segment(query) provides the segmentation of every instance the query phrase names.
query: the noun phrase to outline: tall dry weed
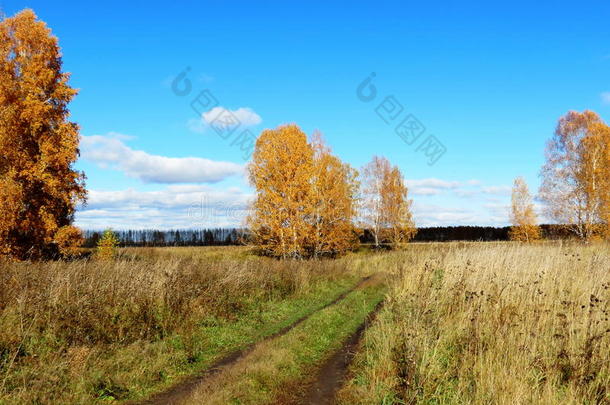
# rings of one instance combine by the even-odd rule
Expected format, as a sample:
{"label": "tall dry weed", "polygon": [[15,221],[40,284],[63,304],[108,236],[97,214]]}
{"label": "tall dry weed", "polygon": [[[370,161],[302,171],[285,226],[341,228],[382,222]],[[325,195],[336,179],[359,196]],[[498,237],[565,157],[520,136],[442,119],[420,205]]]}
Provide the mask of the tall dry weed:
{"label": "tall dry weed", "polygon": [[32,263],[0,263],[0,371],[5,370],[10,362],[35,354],[40,350],[67,350],[71,348],[102,344],[127,344],[141,339],[151,341],[195,325],[207,316],[234,318],[247,306],[304,292],[321,279],[338,278],[344,266],[331,262],[321,266],[313,262],[284,262],[254,258],[246,260],[238,259],[212,260],[197,254],[195,249],[177,254],[169,249],[154,254],[134,249],[122,252],[120,259],[107,261],[85,260],[66,262]]}
{"label": "tall dry weed", "polygon": [[609,403],[610,395],[610,250],[607,245],[545,244],[480,244],[415,245],[408,251],[389,257],[396,280],[378,322],[368,333],[365,349],[358,362],[360,384],[353,382],[341,393],[345,403],[428,403],[529,404]]}

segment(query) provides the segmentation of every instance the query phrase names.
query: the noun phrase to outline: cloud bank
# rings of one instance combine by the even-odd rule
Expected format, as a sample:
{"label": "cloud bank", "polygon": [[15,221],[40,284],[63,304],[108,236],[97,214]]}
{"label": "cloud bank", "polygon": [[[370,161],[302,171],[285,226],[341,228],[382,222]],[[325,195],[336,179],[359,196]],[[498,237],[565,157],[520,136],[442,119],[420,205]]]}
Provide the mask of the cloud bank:
{"label": "cloud bank", "polygon": [[97,135],[81,137],[81,154],[82,158],[93,162],[104,168],[111,168],[123,171],[127,176],[138,179],[146,183],[215,183],[235,175],[242,175],[244,170],[243,166],[232,162],[216,161],[204,158],[190,157],[176,158],[150,154],[140,150],[135,150],[126,145],[123,141],[130,138],[112,133],[105,136]]}
{"label": "cloud bank", "polygon": [[241,227],[248,212],[248,207],[253,195],[235,187],[220,190],[206,185],[174,185],[158,191],[141,191],[130,188],[125,190],[109,191],[90,190],[88,204],[77,211],[76,224],[86,229],[101,229],[109,227],[116,229],[161,229],[227,227]]}

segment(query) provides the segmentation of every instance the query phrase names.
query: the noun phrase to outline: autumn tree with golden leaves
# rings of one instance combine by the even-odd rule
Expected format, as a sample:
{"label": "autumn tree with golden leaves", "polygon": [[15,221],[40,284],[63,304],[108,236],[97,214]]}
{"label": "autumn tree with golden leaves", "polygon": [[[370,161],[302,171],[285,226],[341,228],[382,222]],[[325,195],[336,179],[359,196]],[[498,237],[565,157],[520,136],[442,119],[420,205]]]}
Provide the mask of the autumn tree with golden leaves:
{"label": "autumn tree with golden leaves", "polygon": [[350,165],[343,162],[337,157],[333,155],[329,147],[325,145],[320,134],[316,133],[312,138],[311,143],[314,153],[313,179],[312,183],[313,207],[311,220],[313,227],[311,246],[313,256],[332,255],[343,252],[355,247],[359,243],[358,234],[354,225],[354,221],[357,214],[357,196],[359,185],[357,180],[358,174]]}
{"label": "autumn tree with golden leaves", "polygon": [[510,218],[512,226],[509,232],[510,239],[515,241],[530,242],[540,239],[541,234],[534,209],[532,198],[525,180],[521,177],[517,177],[514,181],[512,192],[511,205],[511,213]]}
{"label": "autumn tree with golden leaves", "polygon": [[546,162],[541,173],[543,180],[540,190],[540,197],[546,204],[546,215],[558,223],[568,226],[581,240],[589,240],[608,232],[609,208],[609,196],[610,156],[608,151],[610,147],[610,128],[592,111],[577,112],[571,111],[560,119],[553,138],[549,141],[546,151]]}
{"label": "autumn tree with golden leaves", "polygon": [[118,236],[114,233],[112,229],[106,229],[97,243],[95,255],[94,257],[99,260],[110,260],[114,258],[117,254],[117,249],[119,245],[119,240]]}
{"label": "autumn tree with golden leaves", "polygon": [[583,188],[590,201],[591,208],[595,213],[597,223],[594,229],[594,238],[604,237],[610,240],[610,127],[600,120],[591,124],[588,130],[588,135],[581,140],[582,166],[580,174],[584,184]]}
{"label": "autumn tree with golden leaves", "polygon": [[361,216],[363,228],[367,229],[373,236],[375,247],[379,247],[382,241],[383,217],[382,197],[385,178],[390,169],[390,164],[388,160],[382,157],[374,156],[371,161],[362,170],[362,207]]}
{"label": "autumn tree with golden leaves", "polygon": [[382,187],[381,204],[383,223],[383,229],[382,234],[384,238],[392,247],[396,248],[402,246],[414,237],[417,232],[412,216],[411,209],[412,201],[408,199],[408,190],[406,186],[401,172],[396,165],[388,171],[384,177]]}
{"label": "autumn tree with golden leaves", "polygon": [[376,247],[380,247],[382,243],[388,243],[395,248],[407,242],[415,235],[416,231],[410,208],[412,203],[408,198],[408,191],[401,172],[397,166],[392,167],[389,161],[383,157],[374,156],[372,160],[362,169],[362,206],[361,217],[363,222],[362,226],[371,232]]}
{"label": "autumn tree with golden leaves", "polygon": [[297,125],[286,125],[276,129],[263,131],[257,140],[253,160],[249,166],[250,180],[257,192],[248,221],[253,242],[266,254],[284,258],[297,258],[340,254],[355,245],[357,238],[353,225],[356,212],[357,175],[353,169],[332,154],[319,135],[309,143],[306,135]]}
{"label": "autumn tree with golden leaves", "polygon": [[254,243],[266,254],[286,258],[299,258],[307,255],[307,243],[310,238],[312,226],[308,220],[313,214],[312,175],[314,166],[313,159],[313,151],[307,140],[307,135],[294,125],[287,125],[276,129],[263,131],[257,140],[252,162],[249,166],[249,178],[257,193],[248,222]]}
{"label": "autumn tree with golden leaves", "polygon": [[30,10],[25,10],[12,17],[0,21],[0,149],[2,153],[0,157],[0,255],[20,260],[45,258],[56,254],[61,250],[68,251],[80,241],[80,232],[71,226],[76,204],[85,200],[84,174],[74,170],[73,165],[79,154],[78,146],[79,142],[78,125],[68,121],[68,104],[78,92],[68,85],[69,74],[62,72],[62,62],[57,38],[52,35],[50,29]]}

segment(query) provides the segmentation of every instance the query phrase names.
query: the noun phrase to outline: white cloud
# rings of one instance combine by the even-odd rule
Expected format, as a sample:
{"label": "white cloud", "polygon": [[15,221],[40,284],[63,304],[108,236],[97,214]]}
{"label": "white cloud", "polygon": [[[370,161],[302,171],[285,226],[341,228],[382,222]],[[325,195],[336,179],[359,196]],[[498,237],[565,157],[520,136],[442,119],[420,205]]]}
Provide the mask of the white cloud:
{"label": "white cloud", "polygon": [[444,226],[506,226],[508,221],[507,206],[501,203],[493,204],[471,204],[466,207],[455,207],[443,206],[415,200],[413,206],[413,211],[415,223],[419,227]]}
{"label": "white cloud", "polygon": [[[222,188],[199,184],[172,184],[159,191],[141,191],[133,189],[127,189],[115,191],[90,190],[88,205],[77,212],[77,222],[79,226],[89,229],[98,229],[110,226],[117,229],[138,228],[154,228],[163,229],[242,226],[248,211],[248,205],[253,197],[252,191],[245,191],[238,187]],[[471,225],[490,226],[506,226],[508,221],[508,201],[504,195],[511,188],[506,186],[481,186],[477,180],[463,181],[448,181],[434,178],[407,180],[411,193],[424,197],[414,198],[413,213],[418,227]],[[116,161],[120,147],[98,150],[98,161]],[[458,199],[451,199],[451,193],[455,196],[469,196],[473,199],[466,204],[460,204]],[[435,195],[443,192],[448,193],[435,201]]]}
{"label": "white cloud", "polygon": [[188,129],[192,132],[199,133],[204,133],[207,127],[206,123],[201,119],[193,118],[188,120],[186,125]]}
{"label": "white cloud", "polygon": [[430,196],[439,194],[443,191],[442,190],[434,188],[420,187],[413,187],[409,188],[409,190],[412,195],[426,196]]}
{"label": "white cloud", "polygon": [[182,183],[186,182],[199,183],[214,183],[233,175],[243,174],[243,166],[232,162],[215,161],[208,159],[193,157],[174,158],[149,154],[143,151],[132,149],[122,141],[130,138],[112,132],[106,136],[95,135],[81,137],[82,158],[96,163],[103,168],[112,168],[124,171],[127,176],[139,179],[147,183]]}
{"label": "white cloud", "polygon": [[480,194],[480,190],[472,189],[460,189],[453,192],[459,197],[466,198],[470,198]]}
{"label": "white cloud", "polygon": [[201,118],[193,118],[188,120],[186,126],[191,132],[200,133],[204,133],[209,127],[211,123],[221,115],[224,117],[231,115],[235,117],[238,121],[240,126],[249,127],[257,125],[262,122],[262,118],[254,111],[250,108],[246,107],[242,107],[235,110],[230,110],[221,106],[215,107],[208,111],[202,114]]}
{"label": "white cloud", "polygon": [[407,187],[409,188],[410,193],[414,195],[427,196],[437,195],[447,191],[452,191],[457,195],[461,197],[466,197],[474,195],[480,192],[480,191],[467,188],[478,186],[482,183],[479,180],[473,179],[465,181],[450,181],[434,178],[426,178],[424,179],[418,179],[406,180]]}
{"label": "white cloud", "polygon": [[499,185],[501,186],[492,186],[482,187],[482,192],[486,194],[497,195],[510,195],[512,188],[509,186],[503,185]]}
{"label": "white cloud", "polygon": [[239,121],[241,125],[248,126],[252,126],[260,124],[262,121],[261,117],[255,112],[251,109],[246,107],[239,108],[236,110],[230,110],[223,107],[214,107],[214,108],[202,114],[202,117],[205,122],[209,124],[222,115],[231,114]]}
{"label": "white cloud", "polygon": [[603,104],[610,105],[610,92],[602,92],[600,96]]}
{"label": "white cloud", "polygon": [[77,211],[76,224],[87,229],[98,229],[110,227],[117,229],[131,229],[156,228],[161,229],[223,227],[238,227],[243,225],[252,195],[236,187],[220,190],[204,185],[173,185],[159,191],[140,191],[132,189],[109,191],[90,190],[88,204]]}
{"label": "white cloud", "polygon": [[461,183],[456,181],[448,181],[435,178],[428,178],[424,179],[406,180],[408,187],[425,187],[447,189],[454,188],[458,187]]}
{"label": "white cloud", "polygon": [[471,224],[477,220],[477,216],[472,212],[459,208],[443,207],[433,204],[427,204],[415,201],[413,205],[413,211],[415,223],[419,227],[442,226],[450,226]]}
{"label": "white cloud", "polygon": [[453,189],[459,187],[461,183],[456,181],[447,181],[439,179],[433,178],[427,178],[425,179],[413,179],[405,181],[410,193],[413,195],[422,195],[427,196],[440,194],[442,192],[449,189]]}
{"label": "white cloud", "polygon": [[412,195],[429,196],[437,195],[450,190],[456,196],[464,198],[468,198],[485,193],[481,188],[481,181],[476,179],[472,179],[465,181],[450,181],[434,178],[428,178],[424,179],[408,180],[406,182]]}
{"label": "white cloud", "polygon": [[510,205],[504,202],[494,201],[484,204],[483,207],[485,208],[495,217],[502,217],[506,219],[508,218],[510,211]]}
{"label": "white cloud", "polygon": [[449,191],[458,197],[465,198],[469,198],[480,197],[486,195],[509,195],[511,190],[510,186],[498,185],[500,186],[481,186],[481,181],[474,179],[463,181],[451,181],[434,178],[426,178],[424,179],[413,179],[405,181],[411,195],[420,196],[434,196]]}

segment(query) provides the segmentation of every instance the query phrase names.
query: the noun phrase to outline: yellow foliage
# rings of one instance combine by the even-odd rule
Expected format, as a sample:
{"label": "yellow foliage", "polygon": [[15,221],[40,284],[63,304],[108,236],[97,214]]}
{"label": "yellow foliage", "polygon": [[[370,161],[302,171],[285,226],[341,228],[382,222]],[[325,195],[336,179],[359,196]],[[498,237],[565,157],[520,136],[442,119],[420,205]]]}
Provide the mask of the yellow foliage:
{"label": "yellow foliage", "polygon": [[325,255],[331,255],[344,252],[358,245],[358,233],[354,226],[353,220],[357,213],[357,206],[356,195],[358,191],[357,171],[348,164],[342,162],[338,157],[331,154],[331,150],[324,143],[320,134],[316,133],[311,141],[314,152],[314,158],[312,190],[313,196],[313,209],[312,222],[313,228],[311,246],[314,256]]}
{"label": "yellow foliage", "polygon": [[110,228],[104,231],[102,236],[98,242],[96,250],[95,257],[100,260],[108,260],[112,259],[116,256],[116,252],[119,242],[118,238],[114,232]]}
{"label": "yellow foliage", "polygon": [[56,232],[55,237],[55,242],[57,245],[60,254],[64,257],[71,257],[75,256],[79,253],[79,249],[82,244],[84,240],[81,230],[79,228],[69,225],[61,228]]}
{"label": "yellow foliage", "polygon": [[527,185],[525,181],[521,176],[515,179],[512,192],[511,207],[511,221],[513,225],[510,230],[509,234],[510,240],[528,242],[540,239],[541,235],[540,229],[537,223],[536,214],[535,214],[531,196]]}
{"label": "yellow foliage", "polygon": [[31,10],[25,10],[12,17],[0,21],[0,149],[3,153],[0,157],[0,256],[5,256],[18,260],[30,259],[34,260],[55,256],[68,239],[73,239],[75,233],[67,228],[71,224],[76,204],[85,200],[84,175],[71,167],[78,157],[78,125],[68,121],[69,112],[67,105],[78,92],[67,84],[69,75],[61,71],[62,63],[57,39],[46,26]]}
{"label": "yellow foliage", "polygon": [[264,130],[257,140],[252,162],[249,167],[250,181],[257,191],[257,196],[252,208],[252,213],[248,220],[254,241],[264,253],[281,257],[301,257],[306,255],[306,242],[310,235],[311,226],[307,219],[312,216],[313,200],[311,179],[313,170],[313,151],[307,141],[307,136],[295,125],[287,125],[274,130]]}
{"label": "yellow foliage", "polygon": [[408,190],[404,182],[402,174],[396,165],[390,171],[386,173],[383,180],[381,204],[384,222],[384,226],[382,234],[392,247],[396,248],[402,246],[415,236],[417,230],[414,223],[411,212],[412,201],[408,199]]}
{"label": "yellow foliage", "polygon": [[399,247],[414,237],[417,231],[410,210],[412,201],[408,199],[408,190],[404,182],[402,174],[397,166],[392,167],[389,161],[383,157],[374,156],[371,162],[364,167],[363,174],[363,187],[362,191],[364,200],[362,206],[363,227],[369,230],[372,234],[377,248],[382,243],[387,242],[393,247]]}
{"label": "yellow foliage", "polygon": [[558,223],[568,225],[580,239],[589,240],[602,234],[610,235],[610,128],[592,111],[577,112],[571,111],[560,119],[554,136],[548,144],[546,156],[547,161],[542,171],[543,181],[540,191],[541,198],[547,205],[547,215]]}
{"label": "yellow foliage", "polygon": [[332,154],[317,134],[310,144],[306,135],[297,125],[286,125],[273,130],[264,130],[258,139],[252,162],[249,167],[250,180],[257,193],[248,222],[254,243],[266,254],[286,258],[296,258],[340,254],[357,244],[357,234],[352,223],[356,214],[357,172]]}

